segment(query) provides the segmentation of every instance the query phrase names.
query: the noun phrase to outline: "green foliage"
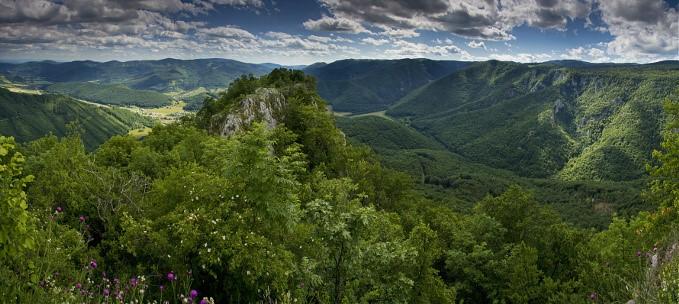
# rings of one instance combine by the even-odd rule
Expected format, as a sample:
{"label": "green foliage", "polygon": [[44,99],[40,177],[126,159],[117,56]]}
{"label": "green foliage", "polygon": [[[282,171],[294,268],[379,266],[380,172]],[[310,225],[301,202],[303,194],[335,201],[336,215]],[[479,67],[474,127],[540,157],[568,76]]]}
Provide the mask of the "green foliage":
{"label": "green foliage", "polygon": [[87,104],[68,97],[56,95],[36,95],[16,93],[0,88],[0,133],[13,136],[20,142],[25,142],[37,139],[49,134],[53,134],[61,137],[68,134],[68,123],[75,123],[81,126],[83,140],[89,149],[93,149],[113,135],[124,134],[134,128],[153,125],[153,121],[142,116],[123,109],[103,107]]}
{"label": "green foliage", "polygon": [[10,79],[37,85],[68,82],[96,82],[103,85],[121,85],[138,90],[148,90],[164,92],[191,90],[201,87],[210,89],[221,88],[239,76],[248,74],[261,75],[269,72],[276,66],[268,64],[252,64],[226,59],[203,59],[187,60],[165,59],[163,60],[148,60],[123,62],[115,61],[104,62],[78,61],[61,63],[45,61],[6,65],[2,72]]}
{"label": "green foliage", "polygon": [[444,61],[434,61],[426,59],[376,60],[355,60],[351,59],[336,61],[329,64],[311,65],[303,70],[318,79],[318,93],[330,103],[335,111],[360,113],[384,110],[411,91],[421,86],[466,66],[468,62]]}
{"label": "green foliage", "polygon": [[376,152],[384,166],[408,173],[415,182],[418,189],[430,198],[441,202],[457,210],[468,212],[475,203],[488,195],[498,195],[507,190],[510,185],[517,184],[534,192],[536,198],[540,203],[549,204],[566,220],[579,226],[605,228],[613,215],[631,216],[642,210],[651,210],[654,205],[642,203],[640,189],[644,186],[645,180],[625,182],[595,181],[566,181],[550,178],[541,179],[520,177],[509,171],[497,169],[486,165],[475,163],[464,157],[449,151],[441,144],[421,133],[396,121],[376,116],[364,116],[352,118],[337,117],[337,124],[354,144],[367,144]]}
{"label": "green foliage", "polygon": [[1,202],[0,209],[0,213],[2,218],[0,226],[0,259],[16,257],[28,250],[32,249],[35,245],[32,233],[33,224],[31,214],[26,210],[28,207],[27,200],[27,196],[24,190],[27,184],[33,180],[32,176],[23,176],[22,173],[25,159],[23,155],[16,151],[14,139],[10,137],[0,137],[0,198]]}
{"label": "green foliage", "polygon": [[[676,249],[679,238],[676,188],[676,120],[672,103],[668,105],[668,130],[651,172],[652,183],[647,198],[659,202],[660,209],[627,219],[615,218],[607,230],[599,232],[569,225],[548,205],[543,204],[539,198],[596,192],[603,198],[626,192],[607,184],[552,183],[548,180],[516,178],[510,173],[466,162],[423,135],[399,142],[399,135],[415,131],[378,120],[365,119],[370,125],[385,126],[385,137],[374,142],[396,152],[402,145],[419,159],[433,155],[421,169],[444,173],[447,165],[481,172],[469,179],[479,181],[497,172],[496,180],[507,184],[487,192],[463,213],[455,210],[445,201],[428,199],[401,173],[382,167],[378,158],[366,148],[357,148],[347,143],[320,99],[313,91],[313,82],[302,73],[281,69],[261,78],[247,77],[235,82],[232,89],[199,113],[196,120],[188,119],[165,126],[156,126],[142,141],[126,136],[113,137],[93,152],[87,152],[76,131],[61,139],[51,136],[27,143],[18,154],[11,139],[1,138],[0,193],[9,212],[3,213],[0,294],[10,302],[196,302],[186,296],[191,289],[220,303],[567,303],[643,301],[676,301]],[[279,89],[286,101],[284,117],[275,127],[258,121],[227,137],[219,137],[201,124],[235,110],[240,100],[260,88]],[[22,243],[28,235],[33,242],[19,252],[5,245]],[[447,157],[450,162],[435,166],[436,157]]]}
{"label": "green foliage", "polygon": [[507,169],[522,176],[543,178],[555,176],[564,180],[633,180],[644,176],[644,165],[650,161],[651,152],[660,142],[662,100],[673,95],[679,75],[674,71],[653,66],[623,67],[612,68],[600,67],[567,68],[551,65],[530,65],[492,61],[474,64],[412,91],[387,111],[388,115],[399,118],[424,135],[436,139],[450,151],[469,159],[496,168]]}
{"label": "green foliage", "polygon": [[122,85],[105,85],[88,82],[82,83],[60,83],[48,86],[47,88],[48,91],[67,95],[86,100],[103,104],[120,105],[133,105],[143,107],[158,107],[168,105],[171,101],[169,97],[163,94],[154,91],[142,90],[137,90],[131,89]]}

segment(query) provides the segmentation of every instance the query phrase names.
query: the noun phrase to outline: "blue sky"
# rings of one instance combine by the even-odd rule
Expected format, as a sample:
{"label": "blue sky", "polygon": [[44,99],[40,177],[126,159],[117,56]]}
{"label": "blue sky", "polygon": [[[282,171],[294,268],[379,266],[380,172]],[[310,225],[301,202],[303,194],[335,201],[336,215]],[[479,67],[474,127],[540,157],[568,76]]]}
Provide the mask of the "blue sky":
{"label": "blue sky", "polygon": [[99,61],[174,58],[186,59],[219,57],[251,62],[271,62],[283,64],[304,64],[350,58],[411,58],[418,57],[455,60],[482,60],[493,59],[533,62],[562,59],[575,59],[596,62],[649,62],[677,58],[679,51],[679,25],[678,0],[418,0],[296,0],[58,0],[0,0],[0,60],[13,61],[47,59],[61,61],[90,59]]}

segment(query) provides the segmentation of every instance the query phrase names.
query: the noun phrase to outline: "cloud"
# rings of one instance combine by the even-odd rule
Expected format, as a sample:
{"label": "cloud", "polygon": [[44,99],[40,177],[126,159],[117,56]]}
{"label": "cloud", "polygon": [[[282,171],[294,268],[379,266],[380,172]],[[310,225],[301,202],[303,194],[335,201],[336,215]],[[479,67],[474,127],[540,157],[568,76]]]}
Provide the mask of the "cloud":
{"label": "cloud", "polygon": [[422,43],[419,43],[402,40],[398,40],[393,43],[394,48],[386,50],[384,54],[397,57],[406,57],[443,56],[447,56],[457,54],[464,57],[470,56],[467,52],[452,44],[440,45],[430,45]]}
{"label": "cloud", "polygon": [[247,31],[236,27],[228,26],[218,26],[220,27],[205,28],[201,28],[196,31],[200,34],[203,34],[209,36],[227,38],[236,38],[251,39],[255,39],[254,35]]}
{"label": "cloud", "polygon": [[544,53],[531,54],[531,53],[506,54],[492,53],[494,54],[490,54],[488,58],[503,61],[510,61],[526,63],[531,63],[542,62],[547,61],[552,59],[552,55]]}
{"label": "cloud", "polygon": [[586,48],[581,46],[576,48],[567,49],[565,53],[560,55],[562,58],[569,59],[580,60],[592,62],[606,62],[610,61],[610,57],[607,56],[605,51],[599,48],[591,47],[593,48]]}
{"label": "cloud", "polygon": [[380,46],[389,43],[389,40],[383,39],[375,39],[371,37],[369,37],[361,40],[363,43],[375,46]]}
{"label": "cloud", "polygon": [[676,8],[670,7],[665,1],[659,0],[608,0],[599,2],[599,8],[602,20],[606,23],[608,31],[614,38],[607,46],[607,52],[619,57],[621,61],[630,61],[641,62],[676,56],[679,49],[679,14]]}
{"label": "cloud", "polygon": [[384,27],[382,32],[376,33],[379,35],[386,36],[394,38],[410,38],[419,37],[420,35],[416,30],[412,29],[400,29]]}
{"label": "cloud", "polygon": [[327,19],[338,18],[381,28],[397,29],[414,31],[427,30],[445,31],[462,36],[474,38],[500,40],[510,40],[515,38],[511,33],[513,28],[525,24],[539,28],[564,29],[568,21],[577,18],[585,18],[590,14],[593,0],[567,0],[563,1],[547,0],[506,0],[501,2],[492,0],[481,1],[475,0],[461,0],[457,1],[439,0],[425,0],[421,1],[399,0],[388,1],[372,0],[319,0],[335,17],[325,16],[317,21]]}
{"label": "cloud", "polygon": [[315,31],[338,32],[357,33],[361,33],[368,32],[361,24],[350,19],[342,18],[337,18],[325,16],[317,20],[308,20],[303,23],[304,28]]}
{"label": "cloud", "polygon": [[487,50],[487,46],[486,48],[485,42],[482,41],[478,42],[474,40],[472,41],[470,41],[467,45],[471,48],[484,48],[482,49]]}

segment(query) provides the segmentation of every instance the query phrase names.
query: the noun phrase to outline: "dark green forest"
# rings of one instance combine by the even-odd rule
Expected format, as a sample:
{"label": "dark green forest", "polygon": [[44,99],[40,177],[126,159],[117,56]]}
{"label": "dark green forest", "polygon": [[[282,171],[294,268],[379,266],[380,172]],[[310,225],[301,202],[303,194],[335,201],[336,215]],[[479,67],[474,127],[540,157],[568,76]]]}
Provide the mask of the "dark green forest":
{"label": "dark green forest", "polygon": [[0,87],[0,131],[3,135],[14,137],[16,141],[23,142],[32,141],[50,134],[62,137],[74,132],[80,132],[83,144],[91,151],[114,135],[125,134],[131,129],[155,125],[153,120],[129,111],[111,106],[101,106],[81,102],[68,96],[52,94],[40,95],[16,93]]}
{"label": "dark green forest", "polygon": [[136,90],[128,88],[122,85],[105,85],[88,82],[78,83],[72,83],[66,82],[51,85],[47,87],[48,91],[72,96],[86,100],[104,104],[123,105],[134,105],[142,107],[157,107],[167,105],[171,103],[171,99],[167,96],[158,92],[146,90]]}
{"label": "dark green forest", "polygon": [[[335,119],[316,90],[316,80],[300,71],[277,69],[261,77],[241,76],[217,99],[208,99],[197,113],[172,124],[155,126],[146,137],[114,136],[90,152],[80,131],[18,143],[11,137],[0,137],[0,292],[4,303],[123,303],[139,302],[200,303],[628,303],[675,303],[679,301],[679,260],[677,256],[679,216],[679,104],[673,99],[654,101],[665,122],[658,126],[660,144],[632,178],[616,184],[606,179],[591,182],[545,179],[546,173],[571,177],[597,160],[589,157],[566,165],[558,158],[528,174],[514,167],[511,158],[496,168],[463,160],[479,147],[471,145],[454,154],[446,145],[458,139],[454,134],[436,131],[437,121],[434,116],[415,116],[403,102],[391,110],[400,118],[412,120],[412,126],[376,118]],[[568,213],[569,206],[592,204],[583,193],[616,198],[622,207],[629,198],[636,203],[625,213],[583,224],[575,220],[586,207]],[[361,138],[359,128],[381,129],[391,136]],[[410,164],[412,159],[430,159],[430,166],[398,168],[398,164]],[[528,109],[505,106],[516,111],[545,111],[545,103],[535,101]],[[438,82],[433,82],[405,98],[413,101]],[[473,174],[449,175],[462,167]],[[557,172],[555,162],[570,169]],[[434,135],[419,131],[432,128]]]}

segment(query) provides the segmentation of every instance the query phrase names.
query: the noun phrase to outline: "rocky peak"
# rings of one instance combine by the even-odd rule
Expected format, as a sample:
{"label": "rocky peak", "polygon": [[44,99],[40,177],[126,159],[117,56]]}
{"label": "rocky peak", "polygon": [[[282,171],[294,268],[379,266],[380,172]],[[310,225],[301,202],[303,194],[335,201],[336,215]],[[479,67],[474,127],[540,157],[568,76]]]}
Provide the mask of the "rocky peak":
{"label": "rocky peak", "polygon": [[283,111],[287,103],[284,95],[278,90],[274,88],[259,88],[253,93],[246,96],[234,105],[231,109],[212,116],[210,129],[221,136],[227,137],[239,131],[247,128],[254,122],[263,122],[270,128],[274,128],[283,118]]}

